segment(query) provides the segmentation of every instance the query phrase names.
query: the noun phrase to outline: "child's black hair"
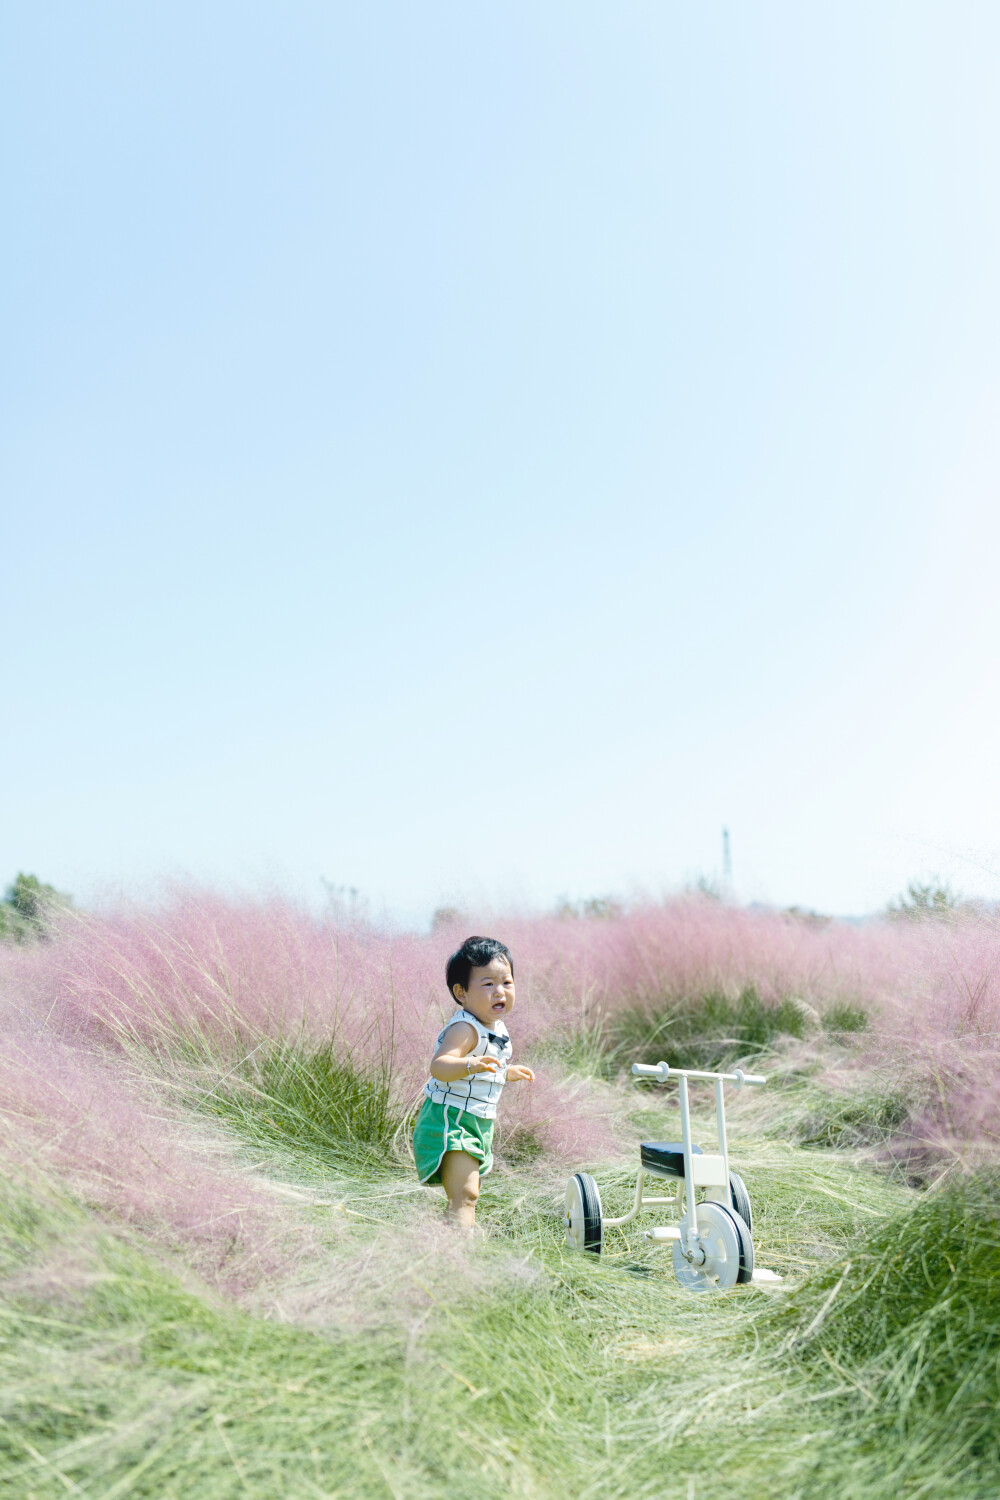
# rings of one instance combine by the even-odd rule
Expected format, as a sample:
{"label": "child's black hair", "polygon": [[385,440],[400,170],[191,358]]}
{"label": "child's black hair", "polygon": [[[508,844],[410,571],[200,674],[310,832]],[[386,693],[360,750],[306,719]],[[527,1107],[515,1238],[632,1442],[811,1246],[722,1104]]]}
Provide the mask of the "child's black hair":
{"label": "child's black hair", "polygon": [[472,968],[488,966],[496,957],[503,957],[508,963],[513,977],[513,962],[509,949],[497,940],[481,936],[470,936],[449,959],[446,968],[446,982],[450,998],[454,999],[454,984],[460,985],[467,992]]}

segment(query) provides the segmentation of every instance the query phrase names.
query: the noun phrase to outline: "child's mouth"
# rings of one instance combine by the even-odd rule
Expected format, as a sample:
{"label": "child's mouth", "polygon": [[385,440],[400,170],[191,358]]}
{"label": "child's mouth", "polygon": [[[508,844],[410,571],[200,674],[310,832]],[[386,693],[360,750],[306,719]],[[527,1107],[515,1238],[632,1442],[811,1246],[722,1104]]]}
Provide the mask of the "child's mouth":
{"label": "child's mouth", "polygon": [[496,1013],[502,1013],[506,1008],[506,1001],[502,1000],[493,1003],[492,1009]]}

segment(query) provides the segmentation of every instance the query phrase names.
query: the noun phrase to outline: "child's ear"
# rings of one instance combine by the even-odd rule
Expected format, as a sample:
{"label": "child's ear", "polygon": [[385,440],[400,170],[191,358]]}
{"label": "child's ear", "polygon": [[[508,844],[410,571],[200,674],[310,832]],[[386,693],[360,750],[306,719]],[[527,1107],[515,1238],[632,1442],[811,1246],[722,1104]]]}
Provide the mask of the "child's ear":
{"label": "child's ear", "polygon": [[462,1001],[465,997],[465,991],[460,983],[457,982],[453,985],[452,990],[453,994],[456,999]]}

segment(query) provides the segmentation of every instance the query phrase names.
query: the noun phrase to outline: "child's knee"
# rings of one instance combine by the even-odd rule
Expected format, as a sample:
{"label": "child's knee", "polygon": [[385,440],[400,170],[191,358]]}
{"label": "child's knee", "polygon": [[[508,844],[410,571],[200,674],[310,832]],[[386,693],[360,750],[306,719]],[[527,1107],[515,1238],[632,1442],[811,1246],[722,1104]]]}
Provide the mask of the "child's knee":
{"label": "child's knee", "polygon": [[478,1173],[470,1175],[461,1185],[460,1194],[460,1200],[466,1206],[476,1206],[480,1192],[480,1179]]}
{"label": "child's knee", "polygon": [[478,1173],[471,1173],[450,1185],[449,1194],[450,1201],[455,1205],[462,1207],[476,1207],[480,1190],[480,1182]]}
{"label": "child's knee", "polygon": [[474,1207],[478,1199],[480,1182],[477,1163],[464,1153],[447,1153],[442,1164],[442,1178],[450,1203],[456,1207]]}

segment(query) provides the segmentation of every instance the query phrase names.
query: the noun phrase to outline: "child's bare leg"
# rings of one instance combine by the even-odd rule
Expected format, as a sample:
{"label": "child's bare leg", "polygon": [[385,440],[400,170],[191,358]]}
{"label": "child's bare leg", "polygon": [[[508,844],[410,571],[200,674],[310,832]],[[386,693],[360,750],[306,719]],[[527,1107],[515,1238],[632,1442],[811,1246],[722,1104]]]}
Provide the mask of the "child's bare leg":
{"label": "child's bare leg", "polygon": [[467,1153],[460,1151],[449,1151],[442,1157],[440,1169],[441,1180],[448,1198],[448,1212],[460,1227],[471,1229],[475,1223],[475,1211],[479,1193],[479,1162]]}

